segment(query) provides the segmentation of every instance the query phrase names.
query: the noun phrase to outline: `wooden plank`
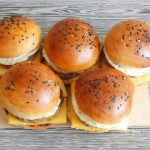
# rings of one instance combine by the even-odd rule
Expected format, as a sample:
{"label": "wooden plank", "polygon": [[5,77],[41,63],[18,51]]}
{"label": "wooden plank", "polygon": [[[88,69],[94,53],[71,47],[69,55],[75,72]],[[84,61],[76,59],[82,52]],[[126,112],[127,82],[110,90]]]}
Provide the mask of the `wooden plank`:
{"label": "wooden plank", "polygon": [[0,134],[1,136],[0,141],[0,145],[1,145],[0,149],[5,150],[5,149],[10,150],[45,150],[49,149],[74,150],[84,149],[88,150],[93,149],[93,150],[102,149],[116,149],[114,150],[132,149],[149,150],[150,146],[150,130],[148,129],[131,129],[126,133],[127,132],[119,133],[113,133],[93,134],[89,134],[82,131],[76,131],[69,129],[63,129],[59,128],[61,129],[49,129],[45,131],[31,131],[18,129],[17,131],[15,130],[10,129],[4,130],[0,130]]}
{"label": "wooden plank", "polygon": [[64,0],[58,0],[56,3],[54,0],[50,1],[44,0],[43,1],[37,0],[27,1],[29,0],[14,0],[10,1],[6,0],[1,0],[0,3],[0,18],[1,18],[8,15],[21,14],[31,18],[36,19],[39,24],[41,25],[44,35],[45,35],[48,29],[57,21],[61,19],[63,19],[67,17],[76,17],[81,18],[87,21],[93,25],[97,30],[98,34],[105,34],[112,25],[118,21],[123,19],[130,18],[137,18],[149,21],[150,22],[149,12],[150,2],[147,2],[147,0],[143,0],[142,3],[140,1],[136,0],[129,0],[125,1],[121,0],[107,0],[103,1],[95,0],[85,0],[78,0],[74,1],[72,0],[68,0],[67,2]]}

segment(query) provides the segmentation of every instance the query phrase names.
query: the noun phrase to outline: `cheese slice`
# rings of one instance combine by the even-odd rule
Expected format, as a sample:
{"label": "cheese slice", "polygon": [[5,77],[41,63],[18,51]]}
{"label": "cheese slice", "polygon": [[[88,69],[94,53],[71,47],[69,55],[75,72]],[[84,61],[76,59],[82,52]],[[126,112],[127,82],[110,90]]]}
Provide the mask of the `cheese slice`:
{"label": "cheese slice", "polygon": [[5,65],[0,65],[0,76],[4,74],[5,74],[5,72],[9,69],[3,66]]}
{"label": "cheese slice", "polygon": [[53,125],[66,124],[67,122],[67,103],[68,95],[64,85],[61,79],[57,76],[56,76],[58,79],[58,81],[60,85],[60,89],[62,90],[64,99],[63,98],[62,103],[59,107],[59,108],[58,112],[55,115],[50,118],[45,119],[37,122],[36,123],[30,122],[26,122],[17,118],[12,115],[8,113],[6,117],[7,117],[8,122],[10,125],[21,126],[26,128],[30,128],[34,129],[34,128],[36,129],[47,128],[48,125]]}
{"label": "cheese slice", "polygon": [[32,60],[37,62],[41,62],[42,60],[42,53],[40,49],[35,55],[34,55]]}
{"label": "cheese slice", "polygon": [[150,80],[150,73],[147,74],[139,77],[130,77],[134,84],[136,85],[141,84],[145,82],[149,82]]}
{"label": "cheese slice", "polygon": [[61,91],[62,90],[64,98],[68,99],[66,98],[68,98],[68,94],[64,84],[62,80],[61,80],[59,76],[56,75],[58,81],[60,86]]}

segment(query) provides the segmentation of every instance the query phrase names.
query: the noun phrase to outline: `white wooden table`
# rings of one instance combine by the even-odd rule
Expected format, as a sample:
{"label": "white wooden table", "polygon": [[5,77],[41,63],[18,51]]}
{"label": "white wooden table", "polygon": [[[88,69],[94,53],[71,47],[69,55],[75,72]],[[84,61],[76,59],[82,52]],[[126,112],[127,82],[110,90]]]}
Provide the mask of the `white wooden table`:
{"label": "white wooden table", "polygon": [[[126,0],[102,0],[104,1],[96,0],[67,0],[69,1],[61,0],[28,0],[0,0],[0,18],[3,18],[4,16],[20,14],[37,20],[37,22],[41,25],[43,32],[43,37],[51,26],[57,21],[63,19],[67,17],[76,17],[81,18],[87,21],[92,24],[100,35],[104,35],[113,24],[123,19],[132,18],[137,18],[146,20],[150,22],[150,1],[146,0]],[[83,149],[111,149],[116,150],[129,149],[138,149],[142,150],[145,149],[150,150],[150,128],[137,128],[129,129],[128,132],[122,133],[113,133],[93,134],[89,134],[83,131],[77,131],[70,129],[66,129],[61,128],[57,129],[49,129],[45,131],[34,131],[18,129],[0,129],[0,150],[23,150],[36,150],[59,149],[78,149],[76,150]]]}

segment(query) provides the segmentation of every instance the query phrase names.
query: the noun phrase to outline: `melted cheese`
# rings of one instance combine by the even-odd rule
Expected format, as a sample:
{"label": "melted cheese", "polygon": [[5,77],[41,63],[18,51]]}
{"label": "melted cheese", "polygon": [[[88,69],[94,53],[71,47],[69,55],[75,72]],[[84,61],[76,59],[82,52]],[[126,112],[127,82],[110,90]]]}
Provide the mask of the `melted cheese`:
{"label": "melted cheese", "polygon": [[67,97],[68,95],[64,85],[60,78],[57,76],[59,84],[60,84],[60,87],[63,93],[64,99],[63,98],[63,103],[59,106],[59,110],[58,111],[55,115],[50,118],[45,119],[37,122],[36,123],[30,122],[26,122],[19,119],[15,117],[8,113],[7,116],[8,123],[12,125],[26,127],[33,126],[33,128],[39,125],[53,125],[62,124],[66,124],[67,120]]}
{"label": "melted cheese", "polygon": [[142,83],[150,81],[150,73],[147,74],[139,77],[137,77],[133,78],[135,77],[130,77],[132,81],[133,81],[135,85],[142,84]]}
{"label": "melted cheese", "polygon": [[[104,128],[107,127],[103,124],[101,124],[101,128],[93,127],[84,123],[85,122],[81,121],[74,110],[74,108],[72,104],[72,101],[68,103],[70,108],[68,112],[70,113],[69,116],[71,123],[71,128],[74,128],[88,131],[89,132],[103,132],[111,130],[116,130],[114,131],[118,130],[116,131],[120,130],[123,131],[127,130],[127,119],[122,122],[121,123],[116,125],[117,126],[113,126],[109,128]],[[71,96],[73,93],[74,83],[72,83],[71,88],[71,94],[72,92]],[[83,115],[82,117],[84,117]],[[84,119],[86,119],[85,117]]]}
{"label": "melted cheese", "polygon": [[5,72],[9,69],[5,67],[6,66],[0,65],[0,76],[4,74],[5,74]]}
{"label": "melted cheese", "polygon": [[40,49],[35,55],[34,55],[32,60],[36,62],[41,62],[42,58],[42,53]]}

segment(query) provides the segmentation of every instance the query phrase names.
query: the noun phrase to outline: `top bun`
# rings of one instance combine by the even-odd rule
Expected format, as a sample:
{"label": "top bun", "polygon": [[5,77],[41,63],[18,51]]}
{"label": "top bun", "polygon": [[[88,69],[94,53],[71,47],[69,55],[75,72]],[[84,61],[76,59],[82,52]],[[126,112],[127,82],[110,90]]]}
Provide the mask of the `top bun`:
{"label": "top bun", "polygon": [[97,61],[99,57],[101,51],[101,47],[100,43],[99,38],[92,26],[87,23],[86,23],[81,20],[72,18],[68,18],[57,23],[50,29],[46,38],[44,47],[47,54],[50,60],[58,67],[62,70],[68,72],[79,72],[87,69],[93,66]]}
{"label": "top bun", "polygon": [[[111,125],[116,124],[121,122],[128,117],[131,111],[132,106],[133,86],[132,82],[129,80],[128,76],[114,69],[107,68],[102,70],[103,69],[96,68],[98,69],[93,69],[86,72],[81,75],[77,80],[75,84],[74,91],[74,93],[76,100],[77,105],[80,112],[78,115],[83,119],[86,119],[81,116],[81,113],[87,116],[94,122],[107,125]],[[88,120],[82,120],[91,125],[88,118]],[[75,109],[75,104],[74,107]]]}
{"label": "top bun", "polygon": [[46,66],[37,62],[27,61],[28,62],[23,62],[19,64],[15,65],[6,72],[2,77],[0,81],[0,100],[2,104],[7,111],[13,115],[26,120],[34,120],[44,118],[51,116],[54,112],[54,108],[56,111],[56,108],[60,101],[60,90],[59,85],[57,80],[58,80],[54,73]]}
{"label": "top bun", "polygon": [[150,67],[150,25],[147,23],[139,20],[133,19],[130,20],[122,21],[114,26],[108,33],[105,40],[105,50],[110,59],[115,63],[127,67],[139,68]]}
{"label": "top bun", "polygon": [[19,16],[12,16],[10,17],[5,17],[4,19],[0,20],[0,44],[1,42],[0,49],[0,58],[10,58],[19,56],[29,52],[36,49],[37,48],[39,48],[41,43],[41,30],[40,28],[35,21],[31,20],[31,19]]}

